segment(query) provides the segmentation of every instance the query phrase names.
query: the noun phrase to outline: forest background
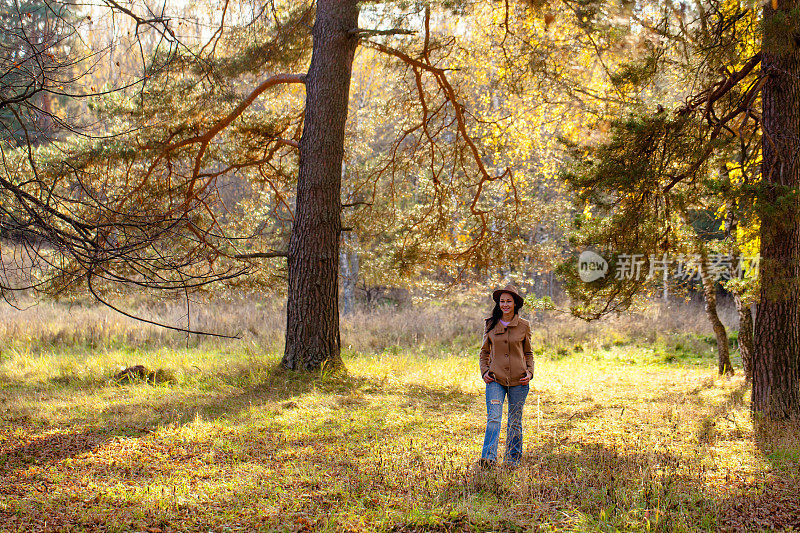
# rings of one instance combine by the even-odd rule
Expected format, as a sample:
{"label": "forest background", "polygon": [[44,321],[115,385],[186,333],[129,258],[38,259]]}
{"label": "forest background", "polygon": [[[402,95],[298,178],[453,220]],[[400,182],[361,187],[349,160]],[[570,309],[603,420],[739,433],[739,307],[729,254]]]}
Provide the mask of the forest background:
{"label": "forest background", "polygon": [[[796,68],[797,42],[773,36],[797,35],[798,6],[791,2],[230,2],[205,4],[71,3],[3,0],[0,201],[3,263],[2,402],[0,513],[8,530],[301,530],[316,529],[459,530],[472,527],[651,530],[798,527],[796,415],[800,408],[796,286],[787,282],[800,263],[793,241],[773,237],[797,221],[791,160],[761,149],[798,136],[792,122],[774,135],[767,118],[796,112],[797,100],[771,108],[761,101],[775,75],[761,61],[777,56],[776,72]],[[533,321],[537,376],[526,419],[526,460],[520,472],[473,472],[484,413],[475,359],[491,289],[511,282],[528,294],[523,314]],[[578,255],[587,249],[608,260],[607,276],[587,283],[579,275]],[[761,158],[783,162],[777,193]],[[633,254],[641,256],[641,275],[618,275]],[[747,259],[760,255],[767,266],[767,281]],[[682,272],[656,267],[668,257]],[[794,95],[798,77],[780,82]]]}

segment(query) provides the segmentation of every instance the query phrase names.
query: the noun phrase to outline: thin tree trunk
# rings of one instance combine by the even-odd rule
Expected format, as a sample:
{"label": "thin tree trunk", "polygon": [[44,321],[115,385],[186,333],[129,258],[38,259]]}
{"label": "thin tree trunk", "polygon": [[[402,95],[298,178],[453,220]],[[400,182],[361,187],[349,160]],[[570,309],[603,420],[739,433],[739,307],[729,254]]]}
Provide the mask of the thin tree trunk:
{"label": "thin tree trunk", "polygon": [[[742,296],[742,287],[734,284],[730,289],[733,295],[739,321],[738,342],[737,342],[742,362],[743,371],[747,382],[752,382],[753,327],[753,318],[750,306]],[[732,199],[727,202],[725,225],[726,238],[730,243],[731,268],[729,270],[729,276],[733,280],[743,276],[742,272],[734,271],[733,265],[739,264],[741,257],[741,251],[737,242],[738,218],[736,201]],[[722,166],[721,172],[725,185],[730,183],[729,171],[726,164]]]}
{"label": "thin tree trunk", "polygon": [[745,304],[738,293],[734,293],[734,300],[737,310],[739,318],[739,326],[738,341],[739,349],[742,361],[743,370],[747,381],[751,381],[753,376],[753,318],[750,306]]}
{"label": "thin tree trunk", "polygon": [[306,79],[306,103],[303,132],[300,143],[299,170],[296,210],[288,251],[288,291],[286,344],[282,365],[293,370],[316,370],[341,366],[338,302],[338,257],[341,226],[341,174],[352,62],[358,39],[347,32],[358,27],[358,9],[356,0],[317,0],[316,5],[316,19],[312,33],[314,42],[311,63]]}
{"label": "thin tree trunk", "polygon": [[[339,253],[339,266],[340,270],[339,277],[342,283],[342,314],[347,315],[353,312],[353,285],[354,281],[352,275],[349,248],[349,244],[351,240],[351,232],[343,232],[341,236],[341,243]],[[342,182],[347,190],[347,163],[343,161],[341,174],[342,178]]]}
{"label": "thin tree trunk", "polygon": [[41,101],[40,106],[41,112],[39,115],[39,121],[37,135],[37,144],[43,144],[49,142],[52,136],[52,131],[53,122],[52,115],[53,111],[52,106],[52,96],[46,92],[42,92],[40,95]]}
{"label": "thin tree trunk", "polygon": [[348,253],[348,260],[350,267],[350,281],[347,287],[348,293],[347,297],[349,298],[351,307],[354,311],[355,305],[355,291],[359,273],[359,259],[358,255],[359,237],[357,233],[351,233],[349,237],[351,245],[351,249]]}
{"label": "thin tree trunk", "polygon": [[[762,74],[767,78],[762,90],[762,179],[763,191],[759,214],[761,218],[761,291],[755,325],[753,363],[752,411],[770,420],[799,419],[800,415],[800,294],[797,281],[800,276],[800,230],[797,188],[800,183],[800,166],[797,159],[800,154],[800,54],[797,40],[796,13],[800,8],[800,0],[777,0],[777,11],[771,2],[765,3],[763,14]],[[794,24],[795,28],[785,28],[787,22]]]}
{"label": "thin tree trunk", "polygon": [[703,292],[705,300],[705,308],[707,316],[712,325],[716,337],[718,356],[718,371],[719,375],[733,375],[734,371],[731,363],[729,349],[729,343],[726,330],[719,317],[717,310],[716,285],[716,280],[711,276],[707,252],[704,249],[701,253],[701,258],[702,262],[700,271],[703,287]]}
{"label": "thin tree trunk", "polygon": [[347,235],[346,233],[342,235],[342,242],[339,251],[339,277],[342,282],[342,314],[347,315],[351,312],[350,303],[348,299],[348,285],[350,278],[349,263],[346,249],[347,243]]}
{"label": "thin tree trunk", "polygon": [[[694,248],[700,257],[699,273],[702,285],[706,313],[715,335],[718,355],[718,375],[733,375],[734,371],[730,360],[729,345],[726,329],[719,318],[717,310],[716,287],[716,280],[712,276],[710,270],[710,263],[707,250],[704,243],[700,237],[695,234]],[[691,222],[687,211],[683,210],[679,213],[687,226],[691,227]]]}
{"label": "thin tree trunk", "polygon": [[353,249],[353,244],[358,242],[357,236],[351,232],[343,233],[342,239],[343,245],[340,251],[340,267],[342,283],[342,291],[343,315],[351,314],[355,309],[355,289],[358,276],[358,263],[357,252]]}

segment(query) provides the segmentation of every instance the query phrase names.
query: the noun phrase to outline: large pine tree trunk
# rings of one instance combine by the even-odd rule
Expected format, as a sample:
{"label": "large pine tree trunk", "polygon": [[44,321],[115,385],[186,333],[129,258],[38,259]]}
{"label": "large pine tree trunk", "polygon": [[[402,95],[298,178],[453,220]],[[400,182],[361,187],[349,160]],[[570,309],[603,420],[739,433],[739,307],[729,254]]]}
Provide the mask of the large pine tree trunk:
{"label": "large pine tree trunk", "polygon": [[306,80],[306,103],[303,132],[300,143],[299,172],[295,217],[288,249],[288,291],[286,344],[282,365],[291,370],[314,370],[341,366],[337,281],[341,206],[340,195],[345,126],[347,115],[352,61],[358,39],[347,32],[358,27],[358,9],[356,0],[317,0],[316,5],[316,18],[313,30],[313,47],[311,63]]}
{"label": "large pine tree trunk", "polygon": [[[800,230],[797,188],[800,183],[800,138],[800,55],[796,14],[800,6],[800,0],[778,0],[776,12],[769,1],[764,6],[764,29],[761,72],[767,79],[762,91],[763,118],[762,123],[763,136],[762,181],[764,187],[761,211],[761,292],[755,326],[752,401],[752,410],[771,420],[800,419],[800,324],[798,279],[800,275]],[[787,28],[785,24],[792,21],[795,27]]]}

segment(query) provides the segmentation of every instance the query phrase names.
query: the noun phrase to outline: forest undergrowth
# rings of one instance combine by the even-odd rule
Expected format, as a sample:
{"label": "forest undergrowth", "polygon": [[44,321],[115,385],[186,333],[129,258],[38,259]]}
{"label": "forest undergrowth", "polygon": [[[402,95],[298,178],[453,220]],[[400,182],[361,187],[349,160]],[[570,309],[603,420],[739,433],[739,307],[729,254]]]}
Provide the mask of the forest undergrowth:
{"label": "forest undergrowth", "polygon": [[[483,437],[485,411],[482,382],[476,369],[482,307],[460,302],[365,310],[342,320],[345,372],[305,377],[280,370],[282,309],[267,302],[232,302],[199,309],[192,319],[196,326],[242,335],[237,341],[190,338],[133,323],[99,308],[45,304],[23,311],[5,310],[0,331],[0,531],[398,531],[749,531],[800,528],[800,440],[792,428],[754,426],[749,414],[749,389],[739,372],[731,379],[716,377],[714,340],[700,308],[686,303],[676,307],[655,306],[639,314],[587,324],[559,315],[531,315],[537,371],[524,413],[524,458],[520,469],[479,472],[475,467]],[[113,379],[121,368],[137,364],[160,371],[160,379]],[[163,320],[181,321],[181,306],[141,308]]]}

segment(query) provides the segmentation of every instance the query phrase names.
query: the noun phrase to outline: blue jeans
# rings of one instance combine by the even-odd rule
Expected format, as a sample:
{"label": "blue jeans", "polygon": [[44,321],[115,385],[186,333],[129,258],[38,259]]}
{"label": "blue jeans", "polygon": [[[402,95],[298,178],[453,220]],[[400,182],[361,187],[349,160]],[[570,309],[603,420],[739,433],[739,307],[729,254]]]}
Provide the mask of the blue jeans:
{"label": "blue jeans", "polygon": [[529,384],[508,387],[495,382],[486,383],[487,422],[484,442],[482,450],[482,459],[495,463],[497,459],[497,450],[502,418],[503,405],[506,395],[508,396],[508,413],[506,447],[504,462],[511,467],[518,464],[522,455],[522,413],[524,404],[529,391]]}

